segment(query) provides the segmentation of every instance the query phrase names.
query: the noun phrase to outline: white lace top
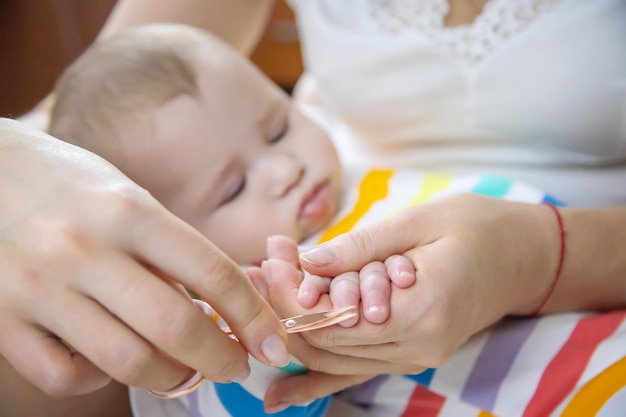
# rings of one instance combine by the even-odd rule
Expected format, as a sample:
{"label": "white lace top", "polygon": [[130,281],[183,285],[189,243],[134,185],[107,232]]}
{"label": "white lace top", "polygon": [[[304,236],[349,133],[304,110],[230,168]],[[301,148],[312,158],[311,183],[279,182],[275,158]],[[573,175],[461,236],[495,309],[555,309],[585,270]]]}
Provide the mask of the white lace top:
{"label": "white lace top", "polygon": [[307,74],[315,81],[315,89],[344,157],[348,163],[398,164],[427,169],[440,169],[459,174],[499,174],[535,184],[571,204],[586,205],[626,204],[626,6],[625,0],[488,0],[479,16],[470,24],[449,28],[442,23],[448,11],[448,0],[290,0],[298,22]]}
{"label": "white lace top", "polygon": [[520,1],[500,0],[487,0],[482,12],[471,24],[452,27],[444,27],[444,19],[449,11],[449,0],[396,1],[392,0],[372,0],[362,2],[368,7],[372,22],[383,32],[412,34],[423,37],[436,48],[449,54],[469,65],[477,64],[494,52],[500,46],[522,31],[536,18],[559,0],[524,0]]}

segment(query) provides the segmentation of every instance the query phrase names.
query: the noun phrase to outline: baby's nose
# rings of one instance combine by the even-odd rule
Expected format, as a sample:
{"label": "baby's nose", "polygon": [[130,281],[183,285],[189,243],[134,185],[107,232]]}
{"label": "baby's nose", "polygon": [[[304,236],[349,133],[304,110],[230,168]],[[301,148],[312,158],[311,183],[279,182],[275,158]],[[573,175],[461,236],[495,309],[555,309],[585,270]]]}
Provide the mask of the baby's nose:
{"label": "baby's nose", "polygon": [[272,197],[281,197],[285,195],[294,187],[299,183],[303,176],[304,172],[304,167],[298,159],[290,155],[279,153],[264,158],[264,163],[262,167],[262,174],[266,179],[266,186],[269,193]]}

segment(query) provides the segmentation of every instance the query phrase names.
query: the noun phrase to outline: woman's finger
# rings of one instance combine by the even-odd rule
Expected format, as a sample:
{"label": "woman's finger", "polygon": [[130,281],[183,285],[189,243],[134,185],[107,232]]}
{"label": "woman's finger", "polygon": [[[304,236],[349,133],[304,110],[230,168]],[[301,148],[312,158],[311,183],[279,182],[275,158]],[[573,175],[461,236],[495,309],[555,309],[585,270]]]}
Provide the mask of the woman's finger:
{"label": "woman's finger", "polygon": [[429,222],[430,217],[429,210],[423,210],[422,206],[402,211],[391,217],[353,230],[337,237],[332,240],[305,251],[300,256],[300,262],[303,268],[311,273],[331,277],[347,271],[359,270],[368,263],[375,260],[383,261],[393,254],[403,254],[407,249],[426,244],[437,238],[431,231],[436,229],[436,222]]}
{"label": "woman's finger", "polygon": [[[81,334],[72,328],[55,330],[63,338],[71,342],[69,332],[78,340],[76,348],[83,352],[94,352],[107,357],[99,359],[95,353],[89,357],[100,365],[106,365],[105,371],[122,382],[158,390],[167,390],[181,382],[189,372],[189,368],[200,371],[207,379],[225,382],[237,376],[236,370],[246,369],[247,357],[242,346],[224,334],[218,326],[192,303],[189,297],[172,288],[170,284],[156,277],[132,259],[120,257],[114,261],[110,261],[106,268],[101,265],[99,280],[80,280],[76,289],[106,307],[110,319],[94,312],[90,316],[90,323],[96,322],[101,326],[101,331],[108,330],[106,336],[118,341],[117,345],[108,346],[108,341],[100,342],[100,346],[79,335],[91,332],[86,325]],[[86,303],[75,302],[77,311],[91,311]],[[124,323],[124,328],[120,330],[118,321],[111,321],[112,316]],[[207,347],[206,351],[199,351],[198,346]],[[105,346],[109,347],[108,353],[101,350]],[[207,351],[217,353],[213,355],[206,355]],[[102,332],[96,339],[103,339]]]}
{"label": "woman's finger", "polygon": [[[138,225],[133,234],[136,238],[136,249],[144,259],[193,291],[210,305],[228,324],[246,350],[263,363],[270,365],[285,365],[289,360],[285,332],[272,309],[250,282],[241,268],[190,226],[170,216],[164,216],[151,222],[145,221]],[[176,358],[191,365],[205,376],[223,380],[236,378],[247,362],[247,352],[230,344],[228,337],[215,333],[220,330],[206,325],[207,318],[198,313],[190,303],[182,304],[179,300],[172,304],[160,304],[148,309],[154,315],[147,315],[141,326],[150,326],[146,321],[164,319],[172,325],[167,331],[160,331],[152,336],[160,339],[158,345]],[[154,291],[164,298],[158,302],[173,301],[173,296],[160,291],[154,282],[148,295]],[[220,352],[221,364],[216,364],[214,360],[207,357],[206,352]],[[162,246],[166,243],[178,249],[175,253]],[[202,322],[206,322],[203,326],[197,327]]]}
{"label": "woman's finger", "polygon": [[[3,328],[10,331],[3,335],[0,348],[5,352],[5,358],[21,375],[46,394],[55,398],[59,397],[84,394],[101,388],[110,382],[111,378],[80,354],[74,351],[59,339],[38,326],[12,320],[3,324]],[[19,346],[19,350],[7,348]]]}

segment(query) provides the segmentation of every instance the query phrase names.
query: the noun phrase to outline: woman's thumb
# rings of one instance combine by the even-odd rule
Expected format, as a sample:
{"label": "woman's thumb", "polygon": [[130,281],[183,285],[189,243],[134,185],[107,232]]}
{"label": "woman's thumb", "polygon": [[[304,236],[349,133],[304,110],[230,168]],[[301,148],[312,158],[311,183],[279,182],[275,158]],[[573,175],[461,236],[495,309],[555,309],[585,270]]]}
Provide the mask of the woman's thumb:
{"label": "woman's thumb", "polygon": [[402,254],[418,245],[422,239],[417,232],[420,228],[416,217],[417,211],[413,208],[399,213],[391,218],[385,219],[340,235],[329,241],[302,252],[300,256],[300,262],[303,268],[313,274],[322,276],[333,277],[345,272],[357,271],[370,262],[375,261],[382,261],[394,254]]}

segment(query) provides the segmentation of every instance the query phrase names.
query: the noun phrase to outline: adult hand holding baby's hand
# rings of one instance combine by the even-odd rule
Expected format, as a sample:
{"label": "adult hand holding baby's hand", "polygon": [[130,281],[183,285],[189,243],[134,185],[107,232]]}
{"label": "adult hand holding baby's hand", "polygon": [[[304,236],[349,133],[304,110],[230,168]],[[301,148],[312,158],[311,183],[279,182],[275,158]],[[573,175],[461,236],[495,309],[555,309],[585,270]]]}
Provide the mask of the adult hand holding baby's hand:
{"label": "adult hand holding baby's hand", "polygon": [[[362,320],[352,328],[331,327],[302,335],[310,345],[291,343],[296,356],[312,369],[339,374],[376,373],[416,373],[427,367],[437,367],[446,361],[458,347],[472,335],[508,314],[529,314],[540,304],[550,285],[557,254],[558,238],[552,212],[545,206],[509,202],[473,195],[457,195],[405,210],[391,218],[348,233],[302,254],[299,260],[303,268],[315,275],[333,276],[360,268],[373,261],[383,261],[393,254],[402,254],[413,262],[417,277],[417,284],[405,289],[392,288],[390,318],[382,324],[372,324]],[[297,285],[285,283],[289,270],[275,260],[268,263],[270,281],[269,291],[272,304],[281,315],[294,315],[303,311],[286,288]]]}
{"label": "adult hand holding baby's hand", "polygon": [[329,328],[307,338],[314,346],[339,354],[431,367],[443,364],[456,349],[472,335],[508,314],[529,314],[540,304],[551,282],[558,253],[558,235],[553,215],[546,206],[510,202],[469,194],[461,194],[404,210],[393,217],[348,233],[302,254],[300,260],[303,268],[314,274],[330,276],[358,268],[371,261],[384,259],[394,253],[402,254],[414,262],[418,282],[411,288],[392,291],[390,320],[379,326],[362,323],[352,329]]}
{"label": "adult hand holding baby's hand", "polygon": [[[273,311],[255,291],[238,266],[192,228],[168,212],[150,195],[101,158],[9,120],[0,120],[0,352],[20,374],[51,396],[62,396],[90,392],[108,383],[111,377],[126,384],[165,391],[181,383],[195,368],[210,380],[226,381],[247,377],[248,351],[264,363],[279,365],[287,362],[288,354],[283,340],[286,336]],[[208,301],[229,324],[242,343],[231,340],[214,323],[192,304],[179,282]]]}

